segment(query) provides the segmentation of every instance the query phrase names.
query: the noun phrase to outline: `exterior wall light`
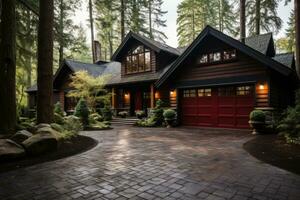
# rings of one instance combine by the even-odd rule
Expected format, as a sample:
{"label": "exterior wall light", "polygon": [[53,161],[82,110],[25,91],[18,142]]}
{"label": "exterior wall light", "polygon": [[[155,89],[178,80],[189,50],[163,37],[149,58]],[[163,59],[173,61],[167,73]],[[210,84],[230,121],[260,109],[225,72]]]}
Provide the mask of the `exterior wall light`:
{"label": "exterior wall light", "polygon": [[264,84],[262,82],[259,86],[260,91],[261,90],[264,90],[265,88]]}

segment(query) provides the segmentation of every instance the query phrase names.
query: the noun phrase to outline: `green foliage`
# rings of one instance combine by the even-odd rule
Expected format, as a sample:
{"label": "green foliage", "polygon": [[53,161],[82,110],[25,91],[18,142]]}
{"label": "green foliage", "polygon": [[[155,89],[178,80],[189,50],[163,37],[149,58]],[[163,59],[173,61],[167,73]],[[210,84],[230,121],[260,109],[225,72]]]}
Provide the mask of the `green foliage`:
{"label": "green foliage", "polygon": [[83,128],[80,118],[79,118],[75,116],[72,115],[68,116],[64,118],[65,120],[63,121],[65,121],[63,125],[64,130],[72,132],[77,134],[79,131],[83,130]]}
{"label": "green foliage", "polygon": [[53,123],[51,124],[50,124],[52,129],[56,130],[58,132],[62,133],[64,130],[63,126],[61,124]]}
{"label": "green foliage", "polygon": [[250,114],[250,120],[253,121],[261,122],[265,122],[266,117],[265,113],[261,110],[253,110]]}
{"label": "green foliage", "polygon": [[53,117],[55,117],[53,119],[55,123],[59,124],[63,124],[64,123],[64,119],[63,116],[59,115],[58,113],[54,113]]}
{"label": "green foliage", "polygon": [[102,122],[103,121],[103,117],[99,114],[97,113],[93,113],[89,115],[89,123],[92,124],[96,123],[97,122]]}
{"label": "green foliage", "polygon": [[285,29],[286,33],[286,36],[288,40],[288,43],[287,52],[295,52],[296,45],[295,47],[296,41],[296,36],[295,19],[295,12],[293,9],[290,15],[288,23],[287,21],[288,26],[286,30]]}
{"label": "green foliage", "polygon": [[172,109],[168,109],[164,111],[163,115],[165,120],[175,120],[176,118],[176,112]]}
{"label": "green foliage", "polygon": [[137,121],[136,124],[137,126],[146,127],[151,127],[162,126],[163,122],[164,122],[164,118],[163,113],[164,111],[162,107],[163,105],[163,101],[159,100],[156,102],[156,106],[155,109],[152,110],[149,117],[146,119]]}
{"label": "green foliage", "polygon": [[146,116],[146,115],[145,111],[141,110],[139,110],[135,112],[136,116],[140,119]]}
{"label": "green foliage", "polygon": [[83,126],[88,126],[89,122],[89,110],[86,102],[82,97],[77,104],[75,108],[74,116],[75,114],[75,116],[80,118],[83,124]]}
{"label": "green foliage", "polygon": [[184,0],[178,5],[177,12],[177,33],[179,42],[179,46],[183,47],[189,45],[208,24],[215,27],[221,31],[235,36],[237,33],[237,16],[234,10],[234,5],[227,0]]}
{"label": "green foliage", "polygon": [[54,113],[55,113],[61,116],[62,118],[64,115],[64,111],[62,109],[60,102],[57,102],[54,106]]}
{"label": "green foliage", "polygon": [[277,127],[277,128],[281,134],[285,136],[287,142],[289,143],[300,144],[300,90],[298,90],[296,94],[296,106],[287,108],[287,110],[283,113],[283,117],[278,126]]}
{"label": "green foliage", "polygon": [[88,106],[92,109],[93,112],[96,112],[96,106],[101,103],[105,105],[107,105],[110,103],[111,95],[105,88],[105,86],[107,82],[110,78],[112,76],[108,75],[95,77],[89,75],[87,71],[78,71],[71,77],[72,81],[70,85],[75,90],[70,91],[68,94],[69,97],[82,98],[84,98],[87,102]]}
{"label": "green foliage", "polygon": [[[250,0],[246,1],[246,13],[248,21],[247,25],[249,33],[249,35],[255,35],[256,33],[256,18],[259,18],[260,26],[259,25],[260,31],[261,32],[271,32],[278,33],[282,26],[282,21],[277,12],[279,3],[279,0],[260,0],[260,8],[257,8],[257,3],[256,5],[257,0]],[[259,10],[259,16],[257,16],[257,9]]]}
{"label": "green foliage", "polygon": [[103,117],[104,121],[111,121],[112,119],[112,112],[109,106],[103,106],[105,107],[101,109],[101,113]]}
{"label": "green foliage", "polygon": [[126,118],[128,116],[128,112],[126,111],[122,111],[117,114],[121,117],[124,118]]}

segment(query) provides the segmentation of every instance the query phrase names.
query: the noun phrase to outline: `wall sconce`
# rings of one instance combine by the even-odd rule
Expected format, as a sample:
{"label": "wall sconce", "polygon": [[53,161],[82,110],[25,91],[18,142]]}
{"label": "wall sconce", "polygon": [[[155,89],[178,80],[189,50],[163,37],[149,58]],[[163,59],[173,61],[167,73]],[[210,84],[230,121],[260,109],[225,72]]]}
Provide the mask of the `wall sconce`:
{"label": "wall sconce", "polygon": [[125,95],[125,98],[129,97],[129,93],[125,93],[124,97]]}
{"label": "wall sconce", "polygon": [[155,92],[155,99],[159,99],[159,93],[157,92]]}
{"label": "wall sconce", "polygon": [[170,93],[170,95],[173,95],[174,94],[174,90],[171,90]]}
{"label": "wall sconce", "polygon": [[262,83],[259,84],[259,89],[262,90],[266,89],[265,88],[264,84]]}

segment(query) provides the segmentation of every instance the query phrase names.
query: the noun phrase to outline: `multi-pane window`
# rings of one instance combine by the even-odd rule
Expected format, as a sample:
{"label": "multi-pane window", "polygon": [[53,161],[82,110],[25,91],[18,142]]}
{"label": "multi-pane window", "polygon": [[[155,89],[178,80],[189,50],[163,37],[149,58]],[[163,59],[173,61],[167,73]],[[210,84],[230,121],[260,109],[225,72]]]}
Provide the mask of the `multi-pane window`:
{"label": "multi-pane window", "polygon": [[236,91],[236,95],[241,96],[246,96],[251,95],[253,91],[253,87],[251,86],[241,86],[237,87]]}
{"label": "multi-pane window", "polygon": [[225,50],[223,53],[223,60],[231,60],[236,58],[236,50]]}
{"label": "multi-pane window", "polygon": [[184,90],[183,96],[186,97],[196,97],[196,90],[194,89],[186,89],[188,90]]}
{"label": "multi-pane window", "polygon": [[235,96],[235,87],[224,87],[222,88],[218,88],[218,96]]}
{"label": "multi-pane window", "polygon": [[199,63],[202,64],[214,63],[215,62],[227,61],[235,59],[237,57],[235,48],[230,50],[218,51],[209,53],[207,54],[202,54],[200,57]]}
{"label": "multi-pane window", "polygon": [[150,50],[146,48],[143,46],[139,46],[133,50],[128,52],[128,55],[127,55],[125,64],[126,68],[126,73],[128,74],[140,72],[150,71],[151,69],[151,57]]}
{"label": "multi-pane window", "polygon": [[205,88],[207,89],[198,89],[198,97],[211,96],[211,89],[209,88]]}

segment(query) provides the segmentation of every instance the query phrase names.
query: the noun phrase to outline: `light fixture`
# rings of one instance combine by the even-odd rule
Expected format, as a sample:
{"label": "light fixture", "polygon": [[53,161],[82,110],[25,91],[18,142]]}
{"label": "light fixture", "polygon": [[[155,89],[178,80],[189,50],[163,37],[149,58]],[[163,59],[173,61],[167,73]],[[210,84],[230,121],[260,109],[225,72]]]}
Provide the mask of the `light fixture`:
{"label": "light fixture", "polygon": [[259,89],[262,90],[265,88],[263,83],[262,82],[259,86]]}
{"label": "light fixture", "polygon": [[128,97],[129,95],[129,93],[125,93],[125,97]]}
{"label": "light fixture", "polygon": [[174,91],[172,89],[170,92],[170,95],[173,95],[174,93]]}

